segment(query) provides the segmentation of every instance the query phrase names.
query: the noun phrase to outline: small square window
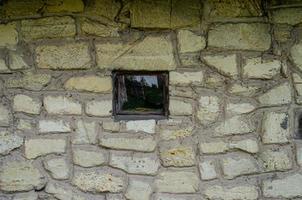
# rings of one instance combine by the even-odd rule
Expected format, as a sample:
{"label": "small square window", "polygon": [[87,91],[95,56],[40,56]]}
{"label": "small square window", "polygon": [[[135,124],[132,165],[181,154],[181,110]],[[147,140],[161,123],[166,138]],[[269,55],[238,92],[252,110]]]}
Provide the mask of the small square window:
{"label": "small square window", "polygon": [[162,119],[168,117],[168,72],[150,72],[142,71],[144,72],[134,71],[114,71],[113,74],[114,89],[113,90],[113,113],[116,119]]}

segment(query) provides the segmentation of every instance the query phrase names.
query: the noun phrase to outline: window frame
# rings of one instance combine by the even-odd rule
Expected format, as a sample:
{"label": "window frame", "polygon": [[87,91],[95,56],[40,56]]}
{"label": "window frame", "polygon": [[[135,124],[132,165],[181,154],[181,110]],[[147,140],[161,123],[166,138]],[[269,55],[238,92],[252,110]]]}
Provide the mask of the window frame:
{"label": "window frame", "polygon": [[[112,103],[113,109],[113,117],[117,120],[139,120],[156,119],[154,120],[166,119],[168,118],[169,110],[169,72],[167,71],[137,71],[117,70],[112,71],[113,98]],[[118,84],[118,77],[125,75],[143,75],[141,76],[148,75],[155,75],[159,76],[159,75],[163,76],[164,83],[163,84],[163,111],[159,113],[153,112],[140,112],[142,113],[136,112],[135,114],[125,111],[121,111],[120,106],[121,102],[118,98],[119,89]]]}

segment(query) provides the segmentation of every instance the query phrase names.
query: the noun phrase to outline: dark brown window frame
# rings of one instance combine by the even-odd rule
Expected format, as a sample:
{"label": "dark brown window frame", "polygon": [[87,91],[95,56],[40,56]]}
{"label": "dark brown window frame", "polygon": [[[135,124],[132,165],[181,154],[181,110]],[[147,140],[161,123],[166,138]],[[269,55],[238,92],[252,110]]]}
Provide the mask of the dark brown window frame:
{"label": "dark brown window frame", "polygon": [[[169,72],[167,71],[132,71],[118,70],[114,70],[116,71],[112,71],[113,91],[113,115],[116,121],[117,120],[139,120],[156,119],[154,120],[166,119],[168,118],[169,106]],[[163,100],[164,98],[163,107],[163,112],[159,113],[149,112],[136,112],[135,114],[124,111],[121,111],[120,106],[121,108],[120,103],[118,97],[119,88],[118,85],[118,77],[124,75],[160,75],[164,77],[163,94]]]}

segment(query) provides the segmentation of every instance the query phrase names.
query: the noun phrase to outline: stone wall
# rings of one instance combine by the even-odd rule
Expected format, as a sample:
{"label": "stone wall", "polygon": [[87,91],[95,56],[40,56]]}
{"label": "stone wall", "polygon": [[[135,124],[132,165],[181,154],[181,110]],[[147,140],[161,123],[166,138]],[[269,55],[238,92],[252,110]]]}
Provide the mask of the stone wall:
{"label": "stone wall", "polygon": [[[156,1],[147,0],[119,1],[101,0],[97,1],[65,0],[7,0],[0,8],[0,200],[7,200],[150,200],[210,200],[298,199],[302,197],[302,147],[301,136],[295,131],[298,127],[295,117],[302,103],[302,4],[301,0],[271,1],[208,0],[204,1],[195,0],[185,1],[178,0]],[[170,70],[170,85],[169,120],[114,121],[112,114],[112,88],[111,73],[112,69],[141,70]]]}

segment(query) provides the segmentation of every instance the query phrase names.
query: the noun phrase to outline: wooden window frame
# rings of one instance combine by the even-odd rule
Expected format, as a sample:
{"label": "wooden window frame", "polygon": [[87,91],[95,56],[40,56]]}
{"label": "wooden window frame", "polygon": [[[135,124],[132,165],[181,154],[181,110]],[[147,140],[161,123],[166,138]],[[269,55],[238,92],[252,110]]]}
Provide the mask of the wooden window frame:
{"label": "wooden window frame", "polygon": [[[154,120],[166,119],[168,118],[169,106],[169,72],[167,71],[131,71],[117,70],[112,72],[113,90],[113,115],[116,120],[139,120],[156,119]],[[163,76],[164,83],[163,86],[163,112],[135,112],[135,114],[132,113],[134,112],[121,111],[120,106],[121,108],[120,103],[121,103],[118,98],[119,88],[118,83],[118,78],[124,75],[155,75],[159,75]]]}

